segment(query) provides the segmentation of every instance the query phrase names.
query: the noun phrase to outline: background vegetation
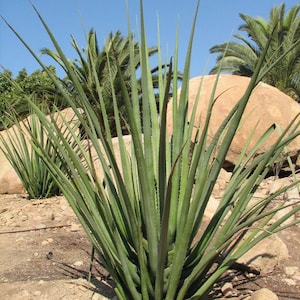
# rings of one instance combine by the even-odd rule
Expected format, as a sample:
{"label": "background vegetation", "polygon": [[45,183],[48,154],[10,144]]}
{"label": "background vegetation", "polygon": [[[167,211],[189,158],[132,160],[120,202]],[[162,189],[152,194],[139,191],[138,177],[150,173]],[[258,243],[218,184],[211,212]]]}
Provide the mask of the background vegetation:
{"label": "background vegetation", "polygon": [[284,2],[279,7],[275,6],[271,9],[269,20],[266,20],[260,17],[253,17],[244,14],[240,14],[241,19],[245,22],[238,28],[244,34],[234,34],[236,41],[234,41],[213,46],[210,50],[211,53],[219,53],[216,66],[210,72],[212,75],[218,73],[219,71],[232,74],[250,77],[252,76],[257,65],[260,57],[267,44],[271,37],[271,45],[265,58],[264,65],[270,66],[274,62],[285,52],[290,49],[289,53],[280,59],[266,75],[261,80],[277,88],[297,101],[300,101],[300,17],[299,13],[300,9],[300,5],[296,5],[287,11]]}
{"label": "background vegetation", "polygon": [[[116,136],[116,128],[114,119],[113,96],[113,92],[116,98],[119,111],[122,112],[122,129],[126,131],[125,125],[127,118],[121,91],[121,85],[117,73],[116,63],[122,66],[122,72],[128,92],[131,93],[131,84],[130,79],[131,75],[129,45],[130,36],[123,37],[120,31],[114,33],[110,33],[102,49],[99,49],[96,32],[91,29],[87,37],[87,45],[85,49],[80,49],[74,37],[72,37],[72,45],[78,57],[78,58],[70,62],[73,70],[77,75],[84,90],[87,96],[87,101],[93,106],[104,133],[105,130],[103,118],[107,116],[112,135]],[[14,79],[9,70],[4,70],[0,75],[0,108],[2,113],[0,120],[0,130],[10,126],[12,124],[8,114],[4,113],[9,109],[18,114],[20,120],[29,115],[30,110],[24,96],[29,96],[34,97],[39,104],[49,108],[56,106],[63,110],[67,105],[59,90],[55,86],[46,72],[38,70],[29,75],[23,68]],[[42,49],[41,53],[50,56],[63,69],[66,76],[59,79],[61,87],[76,100],[78,96],[77,92],[70,77],[69,70],[66,69],[57,53],[48,49]],[[138,45],[139,44],[135,43],[134,54],[134,71],[136,74],[141,64]],[[103,117],[103,109],[100,105],[97,92],[97,83],[101,85],[106,113]],[[154,88],[157,88],[158,82],[157,74],[158,68],[154,67],[151,71],[153,79]],[[157,47],[148,48],[149,58],[157,53]],[[138,84],[139,96],[141,99],[141,79],[138,79],[137,84]],[[57,77],[55,68],[51,65],[49,68],[53,75]],[[93,76],[96,71],[97,77]],[[94,65],[95,70],[91,69]]]}
{"label": "background vegetation", "polygon": [[[48,75],[44,70],[37,70],[28,76],[26,69],[21,69],[14,79],[12,74],[9,70],[5,70],[0,73],[0,130],[10,127],[16,120],[13,118],[11,113],[16,116],[17,114],[19,120],[24,118],[30,114],[30,108],[26,100],[26,96],[30,96],[35,99],[36,103],[41,106],[45,106],[49,107],[56,106],[62,109],[66,107],[63,99]],[[48,70],[56,76],[56,68],[49,65]]]}
{"label": "background vegetation", "polygon": [[[238,29],[243,33],[234,35],[236,41],[216,45],[211,48],[211,53],[219,53],[216,62],[210,73],[215,74],[220,70],[221,72],[251,77],[269,38],[271,38],[271,44],[263,64],[268,67],[276,61],[269,73],[261,80],[274,86],[298,101],[300,97],[300,5],[296,5],[287,11],[284,3],[278,6],[271,8],[269,20],[243,14],[239,15],[244,22]],[[88,97],[88,101],[93,105],[104,130],[102,110],[97,99],[96,78],[103,88],[103,97],[112,134],[116,135],[112,101],[112,88],[114,89],[119,109],[122,113],[122,129],[127,130],[125,125],[127,117],[121,93],[121,85],[117,75],[116,60],[122,67],[122,71],[128,92],[131,91],[130,79],[131,73],[130,67],[129,42],[130,36],[123,36],[120,31],[109,34],[104,45],[100,50],[95,30],[90,30],[87,36],[86,49],[80,49],[74,37],[72,37],[72,44],[78,57],[71,62],[72,68],[78,75],[81,83]],[[34,96],[37,102],[50,107],[54,104],[61,108],[65,108],[66,104],[59,90],[55,86],[45,71],[39,69],[29,75],[24,68],[14,78],[9,70],[3,70],[0,74],[0,120],[0,131],[11,124],[11,120],[7,119],[3,113],[9,108],[17,112],[22,119],[29,114],[29,107],[24,99],[24,94]],[[56,52],[49,49],[43,49],[42,54],[51,56],[64,70],[67,76],[60,78],[60,83],[74,98],[78,97],[68,73]],[[141,63],[137,43],[135,43],[135,51],[134,64],[136,73],[140,68]],[[151,71],[154,87],[157,88],[158,82],[157,65]],[[158,47],[148,47],[148,56],[157,55]],[[15,88],[12,79],[22,87],[23,92]],[[141,86],[141,79],[137,82],[140,98],[142,93]],[[48,66],[49,70],[56,76],[56,69],[52,66]],[[92,63],[94,64],[97,78],[93,77]],[[280,56],[289,49],[284,57]]]}

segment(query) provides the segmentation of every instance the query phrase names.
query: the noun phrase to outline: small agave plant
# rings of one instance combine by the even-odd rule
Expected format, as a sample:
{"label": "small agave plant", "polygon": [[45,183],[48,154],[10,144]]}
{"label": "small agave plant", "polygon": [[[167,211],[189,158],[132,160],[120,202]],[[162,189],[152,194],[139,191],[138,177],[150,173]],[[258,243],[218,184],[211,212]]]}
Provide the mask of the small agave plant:
{"label": "small agave plant", "polygon": [[[81,223],[101,260],[115,281],[117,299],[179,299],[201,299],[208,295],[216,281],[244,254],[263,239],[299,222],[299,219],[287,223],[290,217],[300,210],[299,204],[275,222],[269,222],[276,212],[290,205],[273,203],[274,198],[297,183],[293,183],[255,203],[249,201],[286,146],[299,135],[299,119],[295,119],[269,150],[259,157],[254,156],[260,144],[276,129],[271,127],[252,150],[241,157],[233,172],[217,209],[209,222],[204,222],[204,215],[215,183],[252,91],[268,69],[261,68],[267,49],[262,55],[249,85],[244,95],[224,120],[212,140],[207,142],[211,113],[216,96],[213,90],[204,126],[198,130],[198,134],[194,138],[196,104],[190,118],[187,113],[189,80],[193,36],[200,0],[197,4],[187,52],[184,71],[181,78],[181,93],[176,93],[179,86],[178,57],[178,41],[175,48],[174,63],[170,63],[168,72],[164,67],[159,46],[159,100],[154,91],[147,52],[146,33],[144,26],[143,0],[140,0],[141,34],[139,43],[141,59],[142,97],[138,94],[134,63],[134,41],[130,40],[130,48],[132,68],[131,79],[131,92],[129,96],[119,65],[119,77],[123,90],[123,97],[128,117],[127,127],[131,142],[129,148],[124,141],[129,138],[122,136],[120,116],[114,93],[112,97],[117,134],[118,150],[114,149],[103,102],[102,88],[96,79],[99,102],[103,107],[104,123],[107,129],[104,134],[77,76],[46,23],[34,7],[53,44],[79,97],[76,103],[61,87],[59,81],[48,72],[54,83],[80,121],[87,139],[82,140],[71,126],[66,125],[77,146],[76,152],[54,120],[48,117],[28,98],[29,103],[59,155],[60,164],[56,164],[35,135],[32,135],[31,145],[50,171]],[[168,105],[172,105],[172,130],[167,129]],[[12,29],[46,71],[46,67],[20,36]],[[98,77],[92,64],[93,76]],[[173,96],[172,103],[169,98],[171,91]],[[129,20],[127,30],[131,33]],[[279,62],[274,60],[269,67]]]}
{"label": "small agave plant", "polygon": [[[8,110],[5,112],[7,120],[14,125],[1,132],[0,137],[0,149],[12,166],[20,179],[30,199],[46,198],[57,195],[61,193],[59,186],[40,156],[30,144],[31,138],[37,140],[51,159],[54,164],[60,167],[63,162],[60,158],[55,146],[52,143],[51,139],[48,139],[45,130],[36,114],[32,114],[24,120],[19,121],[17,112]],[[75,152],[76,145],[69,134],[69,130],[64,126],[65,120],[65,112],[59,112],[59,114],[55,114],[51,117],[60,128],[60,132],[65,134],[65,138],[69,140],[70,146],[73,142],[73,148]],[[69,119],[70,125],[75,131],[79,132],[78,121]],[[59,118],[63,115],[63,119]],[[20,88],[18,85],[16,88]]]}

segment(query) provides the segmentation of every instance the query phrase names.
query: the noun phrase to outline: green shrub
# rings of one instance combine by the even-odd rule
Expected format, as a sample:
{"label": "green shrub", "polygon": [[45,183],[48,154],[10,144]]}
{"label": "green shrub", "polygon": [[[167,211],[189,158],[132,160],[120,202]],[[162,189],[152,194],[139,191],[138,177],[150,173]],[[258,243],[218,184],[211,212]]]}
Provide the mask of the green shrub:
{"label": "green shrub", "polygon": [[[119,67],[119,73],[128,120],[128,130],[131,134],[132,144],[130,149],[126,149],[115,96],[113,100],[121,163],[116,162],[118,154],[113,147],[108,124],[103,111],[106,134],[104,135],[93,109],[88,103],[87,98],[73,69],[41,16],[36,11],[51,39],[80,98],[80,105],[85,114],[85,119],[67,93],[61,92],[79,119],[89,142],[80,140],[74,130],[69,131],[80,150],[81,158],[58,127],[31,101],[32,107],[60,156],[61,164],[56,164],[38,139],[32,136],[32,146],[43,160],[69,202],[106,267],[116,283],[116,293],[119,299],[200,299],[206,295],[221,275],[240,257],[260,241],[270,235],[299,222],[299,218],[289,224],[283,223],[300,209],[299,204],[274,223],[269,222],[276,212],[290,204],[278,205],[271,200],[297,183],[296,182],[275,193],[268,195],[257,203],[249,205],[253,195],[286,145],[299,135],[299,121],[295,120],[280,136],[277,142],[261,156],[255,158],[255,153],[261,142],[275,130],[276,125],[268,130],[254,148],[249,150],[247,156],[243,154],[235,168],[218,207],[208,224],[204,223],[204,214],[214,186],[250,95],[266,70],[260,70],[265,53],[263,53],[254,75],[245,94],[220,126],[209,145],[207,139],[212,107],[217,96],[212,93],[205,124],[192,141],[195,108],[190,120],[187,116],[189,73],[193,35],[197,12],[193,24],[181,86],[181,94],[177,94],[177,62],[177,44],[174,57],[174,67],[165,72],[160,59],[159,76],[159,105],[157,106],[148,59],[143,10],[141,0],[141,37],[139,43],[141,58],[142,98],[142,123],[140,119],[140,102],[133,64],[131,80],[132,91],[129,96]],[[167,132],[167,109],[171,86],[173,93],[172,110],[173,114],[172,137]],[[92,151],[96,152],[102,167],[102,177],[97,171]],[[104,106],[101,86],[97,84],[99,102]],[[45,67],[36,54],[32,52],[25,42],[19,37],[43,67]],[[130,52],[133,59],[134,41],[130,39]],[[56,79],[51,77],[59,90],[60,86]],[[60,165],[67,167],[67,173]],[[193,142],[193,152],[189,151]]]}
{"label": "green shrub", "polygon": [[[9,118],[14,125],[0,133],[0,150],[1,150],[16,172],[28,194],[29,199],[36,198],[46,198],[57,195],[61,193],[59,186],[49,170],[43,160],[37,152],[31,145],[30,140],[32,139],[40,144],[40,145],[51,160],[55,164],[60,168],[63,164],[63,161],[60,157],[60,153],[57,152],[57,148],[47,136],[48,135],[36,114],[32,114],[19,123],[17,116],[12,113]],[[74,130],[78,127],[79,123],[73,120],[73,125],[65,126],[65,118],[60,113],[56,113],[51,118],[52,120],[58,127],[75,151],[76,147],[72,140],[72,136],[68,134],[70,127]],[[65,165],[62,169],[66,169]]]}

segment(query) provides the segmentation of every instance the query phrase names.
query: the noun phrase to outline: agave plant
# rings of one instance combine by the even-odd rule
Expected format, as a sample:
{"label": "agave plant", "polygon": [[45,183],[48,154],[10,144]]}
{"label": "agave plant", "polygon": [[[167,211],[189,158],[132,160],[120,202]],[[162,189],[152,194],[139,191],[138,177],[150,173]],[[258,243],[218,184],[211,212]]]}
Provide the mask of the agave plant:
{"label": "agave plant", "polygon": [[[36,114],[32,114],[22,121],[19,122],[18,113],[11,110],[7,117],[14,125],[0,133],[0,149],[12,166],[20,179],[28,195],[28,199],[46,198],[57,195],[61,193],[59,186],[42,159],[31,145],[30,140],[34,138],[40,145],[52,160],[58,167],[62,167],[63,162],[61,159],[56,147],[51,140],[47,138],[47,134],[44,129]],[[59,127],[61,132],[73,147],[74,152],[77,146],[72,139],[72,136],[68,134],[68,128],[63,124],[66,120],[64,111],[53,115],[52,118]],[[74,119],[69,121],[71,127],[79,133],[78,125],[80,124]],[[67,169],[64,165],[63,170]]]}
{"label": "agave plant", "polygon": [[[87,138],[84,142],[71,127],[66,125],[72,138],[79,146],[81,157],[72,147],[53,118],[49,120],[43,112],[31,101],[30,104],[60,156],[61,166],[67,166],[67,172],[52,161],[51,157],[37,138],[32,134],[32,146],[41,157],[76,214],[98,254],[116,283],[115,293],[119,299],[200,299],[209,293],[215,283],[234,262],[260,241],[272,234],[298,223],[299,219],[286,223],[288,219],[300,209],[299,205],[273,223],[269,221],[277,211],[290,205],[273,205],[273,199],[297,183],[295,182],[255,203],[249,201],[286,146],[299,135],[299,122],[297,118],[285,129],[271,148],[257,158],[255,154],[260,145],[277,127],[271,127],[252,150],[246,148],[235,168],[216,211],[208,223],[204,222],[204,215],[215,183],[252,91],[267,70],[261,70],[264,53],[244,95],[223,122],[211,141],[207,142],[208,130],[212,109],[217,96],[213,91],[204,127],[198,129],[194,119],[197,103],[190,117],[187,112],[189,76],[193,36],[200,1],[197,2],[181,85],[181,93],[177,93],[178,42],[175,50],[174,61],[170,63],[170,70],[166,72],[159,57],[159,103],[157,107],[148,57],[142,0],[140,0],[141,34],[139,45],[141,61],[142,99],[142,121],[140,117],[140,103],[134,67],[131,59],[131,93],[129,94],[119,65],[119,73],[128,120],[131,144],[126,146],[127,137],[122,136],[121,123],[116,98],[113,92],[113,101],[117,132],[118,148],[114,148],[105,112],[101,85],[96,81],[99,102],[102,106],[106,133],[104,134],[77,76],[46,23],[34,7],[37,14],[48,33],[59,56],[80,98],[80,110],[76,106],[73,99],[61,89],[59,82],[52,76],[53,80],[80,121]],[[18,34],[14,31],[40,64],[45,67],[38,57]],[[131,57],[134,58],[134,41],[130,39],[129,48]],[[172,123],[167,125],[169,105],[172,109]],[[173,90],[173,100],[168,99],[171,86]],[[93,75],[98,77],[93,65]],[[130,33],[130,23],[128,19],[128,29]],[[102,170],[97,169],[99,163]]]}

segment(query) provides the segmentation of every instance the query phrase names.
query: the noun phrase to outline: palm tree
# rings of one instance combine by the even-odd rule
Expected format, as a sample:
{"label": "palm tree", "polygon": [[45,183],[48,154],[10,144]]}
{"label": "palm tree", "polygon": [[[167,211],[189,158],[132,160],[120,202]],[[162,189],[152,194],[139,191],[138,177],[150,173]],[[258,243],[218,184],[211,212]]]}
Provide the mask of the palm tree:
{"label": "palm tree", "polygon": [[[72,44],[78,56],[76,60],[71,62],[73,69],[76,73],[87,96],[89,101],[95,108],[100,124],[103,118],[96,85],[96,80],[100,83],[102,94],[106,109],[112,134],[115,134],[114,122],[113,99],[112,91],[114,91],[119,110],[123,114],[121,118],[126,121],[126,118],[119,77],[117,65],[121,67],[122,76],[127,86],[129,93],[131,89],[130,82],[131,72],[129,46],[131,36],[123,37],[120,31],[114,33],[110,33],[101,51],[99,50],[96,32],[94,30],[90,30],[87,37],[87,47],[81,50],[74,37],[72,37]],[[74,90],[70,80],[68,80],[68,72],[59,58],[58,54],[48,49],[43,49],[41,53],[49,55],[59,64],[63,67],[67,75],[63,81],[66,85],[69,92],[73,93]],[[135,71],[139,69],[141,61],[137,42],[134,47],[134,63]],[[151,56],[157,53],[157,47],[152,47],[148,49],[148,55]],[[156,67],[152,72],[153,77],[155,78]],[[96,71],[97,77],[93,76]],[[111,82],[115,85],[112,87]],[[141,87],[139,91],[141,94]]]}
{"label": "palm tree", "polygon": [[247,38],[241,34],[235,34],[234,36],[238,41],[213,46],[210,50],[211,53],[218,53],[216,66],[210,72],[210,74],[216,74],[219,69],[223,72],[244,76],[251,77],[261,54],[269,38],[273,36],[269,50],[265,60],[265,66],[270,65],[289,49],[290,50],[271,70],[263,79],[263,81],[276,87],[296,100],[300,100],[300,18],[299,13],[300,9],[300,5],[296,5],[286,12],[284,3],[279,6],[272,8],[270,13],[269,22],[260,17],[254,18],[243,14],[239,14],[245,23],[240,26],[239,30],[247,34]]}

